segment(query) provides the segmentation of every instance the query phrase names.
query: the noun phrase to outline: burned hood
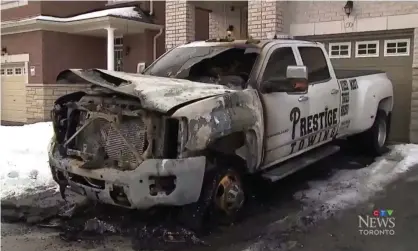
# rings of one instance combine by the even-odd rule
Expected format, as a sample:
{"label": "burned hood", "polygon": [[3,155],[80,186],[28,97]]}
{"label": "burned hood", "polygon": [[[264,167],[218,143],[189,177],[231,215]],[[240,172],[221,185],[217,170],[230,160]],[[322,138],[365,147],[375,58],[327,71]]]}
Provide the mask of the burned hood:
{"label": "burned hood", "polygon": [[69,69],[60,73],[57,78],[57,83],[83,83],[106,88],[115,92],[120,93],[138,98],[144,108],[165,113],[175,107],[189,102],[230,92],[235,92],[233,90],[221,85],[209,84],[180,79],[158,77],[154,76],[97,69],[90,69],[86,70],[78,69]]}

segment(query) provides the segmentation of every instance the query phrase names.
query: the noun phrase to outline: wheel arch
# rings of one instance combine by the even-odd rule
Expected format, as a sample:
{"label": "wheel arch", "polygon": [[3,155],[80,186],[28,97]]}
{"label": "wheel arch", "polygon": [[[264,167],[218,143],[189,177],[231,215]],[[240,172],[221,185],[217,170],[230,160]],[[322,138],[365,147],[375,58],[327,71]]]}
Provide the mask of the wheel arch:
{"label": "wheel arch", "polygon": [[185,144],[186,151],[195,152],[208,151],[222,153],[227,153],[231,156],[238,157],[244,160],[250,172],[255,171],[261,163],[262,158],[264,129],[264,123],[262,111],[262,105],[256,91],[250,89],[241,91],[228,93],[223,95],[201,100],[178,109],[172,116],[175,117],[183,117],[187,119],[187,141]]}
{"label": "wheel arch", "polygon": [[387,116],[391,113],[393,106],[393,97],[386,97],[382,99],[381,99],[379,103],[377,109],[376,114],[377,116],[378,111],[381,110],[385,112]]}
{"label": "wheel arch", "polygon": [[258,155],[258,150],[260,146],[258,146],[257,133],[253,130],[249,130],[245,131],[237,131],[217,138],[210,143],[207,148],[210,153],[226,158],[230,158],[232,161],[237,162],[238,166],[244,167],[243,171],[252,173],[256,171],[259,156]]}

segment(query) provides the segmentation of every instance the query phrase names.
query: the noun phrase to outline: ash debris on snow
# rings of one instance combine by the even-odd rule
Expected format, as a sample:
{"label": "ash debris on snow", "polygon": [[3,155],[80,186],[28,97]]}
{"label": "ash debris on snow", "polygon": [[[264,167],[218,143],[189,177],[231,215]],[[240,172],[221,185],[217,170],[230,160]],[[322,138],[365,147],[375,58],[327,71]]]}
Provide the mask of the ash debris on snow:
{"label": "ash debris on snow", "polygon": [[[145,226],[137,231],[136,235],[133,239],[133,246],[134,250],[182,250],[185,248],[197,245],[202,245],[206,246],[208,244],[196,237],[195,233],[184,228],[178,226],[174,226],[167,228],[166,226],[159,225],[155,226]],[[164,245],[163,249],[161,246],[162,242]]]}
{"label": "ash debris on snow", "polygon": [[[93,211],[91,207],[87,207],[83,210],[78,209],[78,206],[67,206],[67,211],[63,212],[60,216],[66,216],[59,226],[61,231],[60,236],[63,240],[69,241],[90,240],[100,240],[109,235],[118,235],[132,238],[132,246],[134,250],[172,250],[183,249],[184,247],[196,245],[208,245],[199,239],[194,232],[178,226],[167,221],[163,224],[155,222],[164,222],[161,215],[150,215],[148,221],[144,218],[148,216],[146,212],[136,212],[118,208],[114,208],[103,205],[95,205]],[[142,217],[136,215],[142,213]]]}
{"label": "ash debris on snow", "polygon": [[[66,203],[61,200],[57,200],[47,205],[39,206],[20,205],[17,203],[2,203],[2,221],[7,222],[24,222],[42,228],[54,229],[62,240],[67,242],[80,241],[87,241],[100,242],[104,241],[106,237],[113,236],[129,237],[132,241],[132,246],[134,250],[181,250],[187,247],[207,244],[198,238],[195,233],[177,225],[169,219],[163,220],[168,214],[163,214],[130,210],[106,205],[97,204],[85,199],[76,200],[70,195]],[[42,195],[39,199],[43,200],[47,198],[58,198],[59,194],[55,191]]]}

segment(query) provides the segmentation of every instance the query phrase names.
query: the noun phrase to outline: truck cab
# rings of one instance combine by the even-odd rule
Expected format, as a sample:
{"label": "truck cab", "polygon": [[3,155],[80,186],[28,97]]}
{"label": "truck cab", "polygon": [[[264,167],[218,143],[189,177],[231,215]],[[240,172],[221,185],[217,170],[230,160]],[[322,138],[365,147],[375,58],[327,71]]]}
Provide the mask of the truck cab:
{"label": "truck cab", "polygon": [[[319,145],[329,142],[336,136],[340,120],[340,110],[341,96],[339,84],[334,73],[330,60],[325,56],[326,52],[323,46],[317,43],[289,41],[284,40],[280,43],[273,43],[265,47],[266,58],[259,68],[260,73],[256,83],[264,104],[264,113],[266,117],[265,134],[266,138],[265,147],[264,166],[268,166],[277,163],[277,160],[283,160],[307,151]],[[306,84],[304,90],[293,88],[281,89],[280,85],[286,85],[288,67],[299,68],[306,72],[305,78]],[[270,82],[277,87],[270,90],[262,87]]]}
{"label": "truck cab", "polygon": [[[288,40],[284,40],[280,42],[272,43],[264,48],[266,55],[263,63],[258,65],[259,73],[255,83],[264,104],[266,142],[264,152],[264,166],[268,166],[303,153],[338,138],[342,138],[363,132],[372,127],[379,109],[384,111],[388,129],[390,124],[390,114],[393,104],[393,91],[392,86],[385,73],[376,71],[335,71],[323,45],[319,43]],[[284,85],[289,78],[286,74],[292,73],[295,69],[301,71],[306,71],[307,88],[302,91],[296,88],[284,90],[278,86]],[[271,91],[262,87],[278,79],[276,87]],[[385,130],[386,137],[390,130]]]}

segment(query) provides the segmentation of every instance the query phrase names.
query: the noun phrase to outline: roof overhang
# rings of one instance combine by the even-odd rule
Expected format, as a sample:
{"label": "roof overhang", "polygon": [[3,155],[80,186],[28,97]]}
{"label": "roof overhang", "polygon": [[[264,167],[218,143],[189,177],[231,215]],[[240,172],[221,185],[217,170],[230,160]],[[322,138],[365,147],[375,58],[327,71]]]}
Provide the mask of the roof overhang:
{"label": "roof overhang", "polygon": [[103,17],[99,17],[87,19],[71,21],[64,21],[44,20],[36,18],[25,19],[17,21],[9,21],[1,23],[1,34],[6,35],[41,30],[63,32],[83,35],[100,36],[106,36],[106,28],[115,28],[116,35],[142,33],[146,30],[159,30],[163,28],[163,26],[139,21],[132,19],[113,16],[105,16]]}

